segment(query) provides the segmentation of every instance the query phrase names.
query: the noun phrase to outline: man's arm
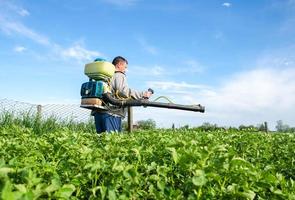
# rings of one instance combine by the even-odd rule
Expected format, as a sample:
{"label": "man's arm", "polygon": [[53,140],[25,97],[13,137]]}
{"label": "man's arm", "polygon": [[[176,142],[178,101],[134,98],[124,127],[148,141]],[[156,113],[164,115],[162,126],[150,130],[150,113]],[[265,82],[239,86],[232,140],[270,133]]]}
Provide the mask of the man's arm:
{"label": "man's arm", "polygon": [[135,99],[139,99],[144,97],[144,92],[140,92],[132,89],[128,87],[128,82],[127,84],[126,76],[122,73],[116,73],[114,78],[112,86],[114,90],[114,92],[118,91],[119,93],[119,95],[126,97],[131,97]]}

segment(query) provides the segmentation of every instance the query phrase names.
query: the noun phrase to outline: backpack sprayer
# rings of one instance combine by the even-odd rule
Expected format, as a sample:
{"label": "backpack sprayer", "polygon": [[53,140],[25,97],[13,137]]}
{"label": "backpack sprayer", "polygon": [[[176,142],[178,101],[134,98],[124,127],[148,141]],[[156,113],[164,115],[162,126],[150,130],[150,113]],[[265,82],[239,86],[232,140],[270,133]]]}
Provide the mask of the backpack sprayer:
{"label": "backpack sprayer", "polygon": [[[89,77],[89,81],[82,84],[80,94],[81,92],[81,107],[84,108],[94,110],[112,110],[113,105],[114,106],[121,108],[135,106],[154,107],[183,110],[205,113],[205,107],[200,105],[185,105],[175,104],[165,97],[160,97],[156,99],[165,98],[170,102],[168,103],[158,102],[154,101],[150,101],[144,98],[140,99],[124,98],[120,98],[115,94],[112,93],[111,85],[110,83],[113,76],[115,72],[115,66],[109,62],[103,59],[97,59],[93,62],[85,65],[84,74]],[[149,89],[150,93],[154,93],[153,89]]]}

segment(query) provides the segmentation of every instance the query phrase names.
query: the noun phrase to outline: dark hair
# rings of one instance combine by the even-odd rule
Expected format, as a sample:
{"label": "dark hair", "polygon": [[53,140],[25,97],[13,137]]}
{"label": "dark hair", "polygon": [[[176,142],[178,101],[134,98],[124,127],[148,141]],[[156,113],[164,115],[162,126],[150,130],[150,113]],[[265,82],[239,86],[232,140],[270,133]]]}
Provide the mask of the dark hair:
{"label": "dark hair", "polygon": [[127,65],[128,63],[128,61],[124,58],[120,56],[118,56],[114,58],[112,62],[112,64],[116,66],[119,62],[126,62]]}

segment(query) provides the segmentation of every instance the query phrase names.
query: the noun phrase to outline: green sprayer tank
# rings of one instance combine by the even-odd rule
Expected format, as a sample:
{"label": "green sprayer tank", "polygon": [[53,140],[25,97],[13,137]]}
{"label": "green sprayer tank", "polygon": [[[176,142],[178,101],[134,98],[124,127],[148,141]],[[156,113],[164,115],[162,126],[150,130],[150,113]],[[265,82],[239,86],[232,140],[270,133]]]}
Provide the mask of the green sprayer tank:
{"label": "green sprayer tank", "polygon": [[99,80],[108,80],[113,77],[115,71],[115,67],[113,64],[102,59],[100,59],[93,62],[89,63],[85,65],[84,74],[88,76],[90,79]]}

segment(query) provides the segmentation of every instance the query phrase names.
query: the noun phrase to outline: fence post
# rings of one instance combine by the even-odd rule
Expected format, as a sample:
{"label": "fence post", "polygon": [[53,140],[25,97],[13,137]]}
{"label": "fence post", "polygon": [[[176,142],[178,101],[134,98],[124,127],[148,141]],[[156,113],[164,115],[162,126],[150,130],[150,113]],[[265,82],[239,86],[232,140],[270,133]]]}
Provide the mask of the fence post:
{"label": "fence post", "polygon": [[132,107],[128,107],[128,131],[130,134],[133,130],[133,111]]}
{"label": "fence post", "polygon": [[37,105],[37,118],[40,119],[41,119],[42,109],[42,105]]}
{"label": "fence post", "polygon": [[264,122],[264,124],[265,132],[268,133],[268,126],[267,122]]}

